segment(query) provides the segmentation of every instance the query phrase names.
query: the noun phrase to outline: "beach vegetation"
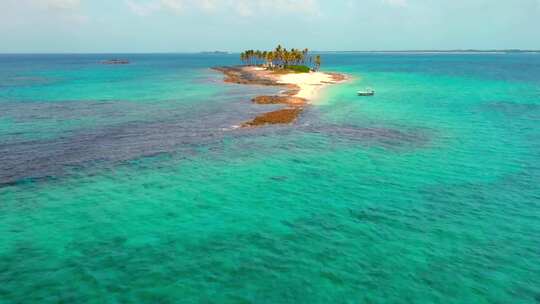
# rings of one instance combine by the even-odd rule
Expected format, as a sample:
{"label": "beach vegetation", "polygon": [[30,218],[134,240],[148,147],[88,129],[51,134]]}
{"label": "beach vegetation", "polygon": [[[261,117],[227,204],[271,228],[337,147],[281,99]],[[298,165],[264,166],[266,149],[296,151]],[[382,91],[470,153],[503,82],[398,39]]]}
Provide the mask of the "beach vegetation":
{"label": "beach vegetation", "polygon": [[240,54],[240,58],[243,64],[248,65],[262,66],[268,69],[279,70],[290,70],[296,72],[302,73],[320,69],[321,63],[321,55],[312,56],[307,48],[301,50],[293,48],[288,50],[279,45],[273,50],[268,51],[252,50],[246,50]]}
{"label": "beach vegetation", "polygon": [[299,73],[308,73],[312,70],[307,66],[305,65],[292,65],[287,67],[287,70],[293,71]]}

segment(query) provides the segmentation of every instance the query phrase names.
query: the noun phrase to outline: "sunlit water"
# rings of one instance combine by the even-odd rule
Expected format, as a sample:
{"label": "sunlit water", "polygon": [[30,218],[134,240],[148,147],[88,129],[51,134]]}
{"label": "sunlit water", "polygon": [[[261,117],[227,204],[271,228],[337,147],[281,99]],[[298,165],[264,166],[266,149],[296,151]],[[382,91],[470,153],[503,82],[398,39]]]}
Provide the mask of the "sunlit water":
{"label": "sunlit water", "polygon": [[[250,98],[276,89],[223,84],[222,76],[208,69],[212,66],[238,63],[235,55],[124,55],[132,64],[115,66],[98,64],[107,55],[0,55],[0,303],[362,303],[540,303],[540,54],[493,55],[359,54],[324,54],[325,69],[347,73],[354,78],[348,83],[331,87],[292,125],[245,130],[233,128],[258,114],[280,106],[251,105]],[[355,91],[371,86],[378,92],[374,98],[356,97]]]}

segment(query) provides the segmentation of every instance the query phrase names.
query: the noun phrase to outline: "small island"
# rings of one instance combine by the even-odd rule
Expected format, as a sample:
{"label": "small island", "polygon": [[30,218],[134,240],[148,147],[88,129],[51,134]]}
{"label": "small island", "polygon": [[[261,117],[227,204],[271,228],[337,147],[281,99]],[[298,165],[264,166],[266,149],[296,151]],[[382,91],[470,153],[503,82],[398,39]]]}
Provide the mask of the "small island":
{"label": "small island", "polygon": [[240,54],[240,58],[244,65],[228,67],[218,67],[212,68],[225,74],[224,82],[249,85],[277,86],[285,88],[278,95],[266,96],[257,96],[251,101],[258,104],[284,104],[285,108],[275,111],[265,113],[241,125],[241,127],[253,127],[271,124],[285,124],[294,122],[304,109],[307,104],[315,99],[322,88],[330,84],[342,82],[346,79],[345,75],[320,71],[322,60],[320,55],[311,55],[308,49],[298,50],[293,48],[289,50],[279,45],[273,50],[269,51],[248,50]]}
{"label": "small island", "polygon": [[217,51],[203,51],[198,54],[207,55],[228,55],[229,53],[230,52],[223,51],[219,51],[215,50]]}
{"label": "small island", "polygon": [[122,65],[131,63],[126,59],[108,59],[110,60],[105,60],[101,61],[102,64],[111,65]]}

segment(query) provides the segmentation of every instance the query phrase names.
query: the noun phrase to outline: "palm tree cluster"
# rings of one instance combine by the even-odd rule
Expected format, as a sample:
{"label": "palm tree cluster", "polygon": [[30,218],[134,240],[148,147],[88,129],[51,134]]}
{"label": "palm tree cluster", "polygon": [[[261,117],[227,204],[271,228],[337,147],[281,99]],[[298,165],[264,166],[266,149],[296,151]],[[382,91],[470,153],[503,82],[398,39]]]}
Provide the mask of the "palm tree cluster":
{"label": "palm tree cluster", "polygon": [[307,48],[303,50],[294,49],[288,50],[280,45],[278,45],[275,49],[271,51],[249,50],[245,51],[240,54],[240,58],[243,63],[249,65],[261,65],[270,68],[281,68],[286,69],[291,66],[310,66],[314,70],[320,69],[321,61],[321,55],[311,56]]}

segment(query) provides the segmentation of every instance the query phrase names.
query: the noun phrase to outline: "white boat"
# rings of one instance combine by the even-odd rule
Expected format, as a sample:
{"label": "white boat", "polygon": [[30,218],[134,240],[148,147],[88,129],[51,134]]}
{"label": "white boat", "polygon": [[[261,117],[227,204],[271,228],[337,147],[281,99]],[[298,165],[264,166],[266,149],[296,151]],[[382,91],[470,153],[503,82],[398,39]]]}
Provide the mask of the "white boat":
{"label": "white boat", "polygon": [[369,88],[363,91],[359,91],[357,92],[358,96],[373,96],[375,95],[375,91],[373,89]]}

